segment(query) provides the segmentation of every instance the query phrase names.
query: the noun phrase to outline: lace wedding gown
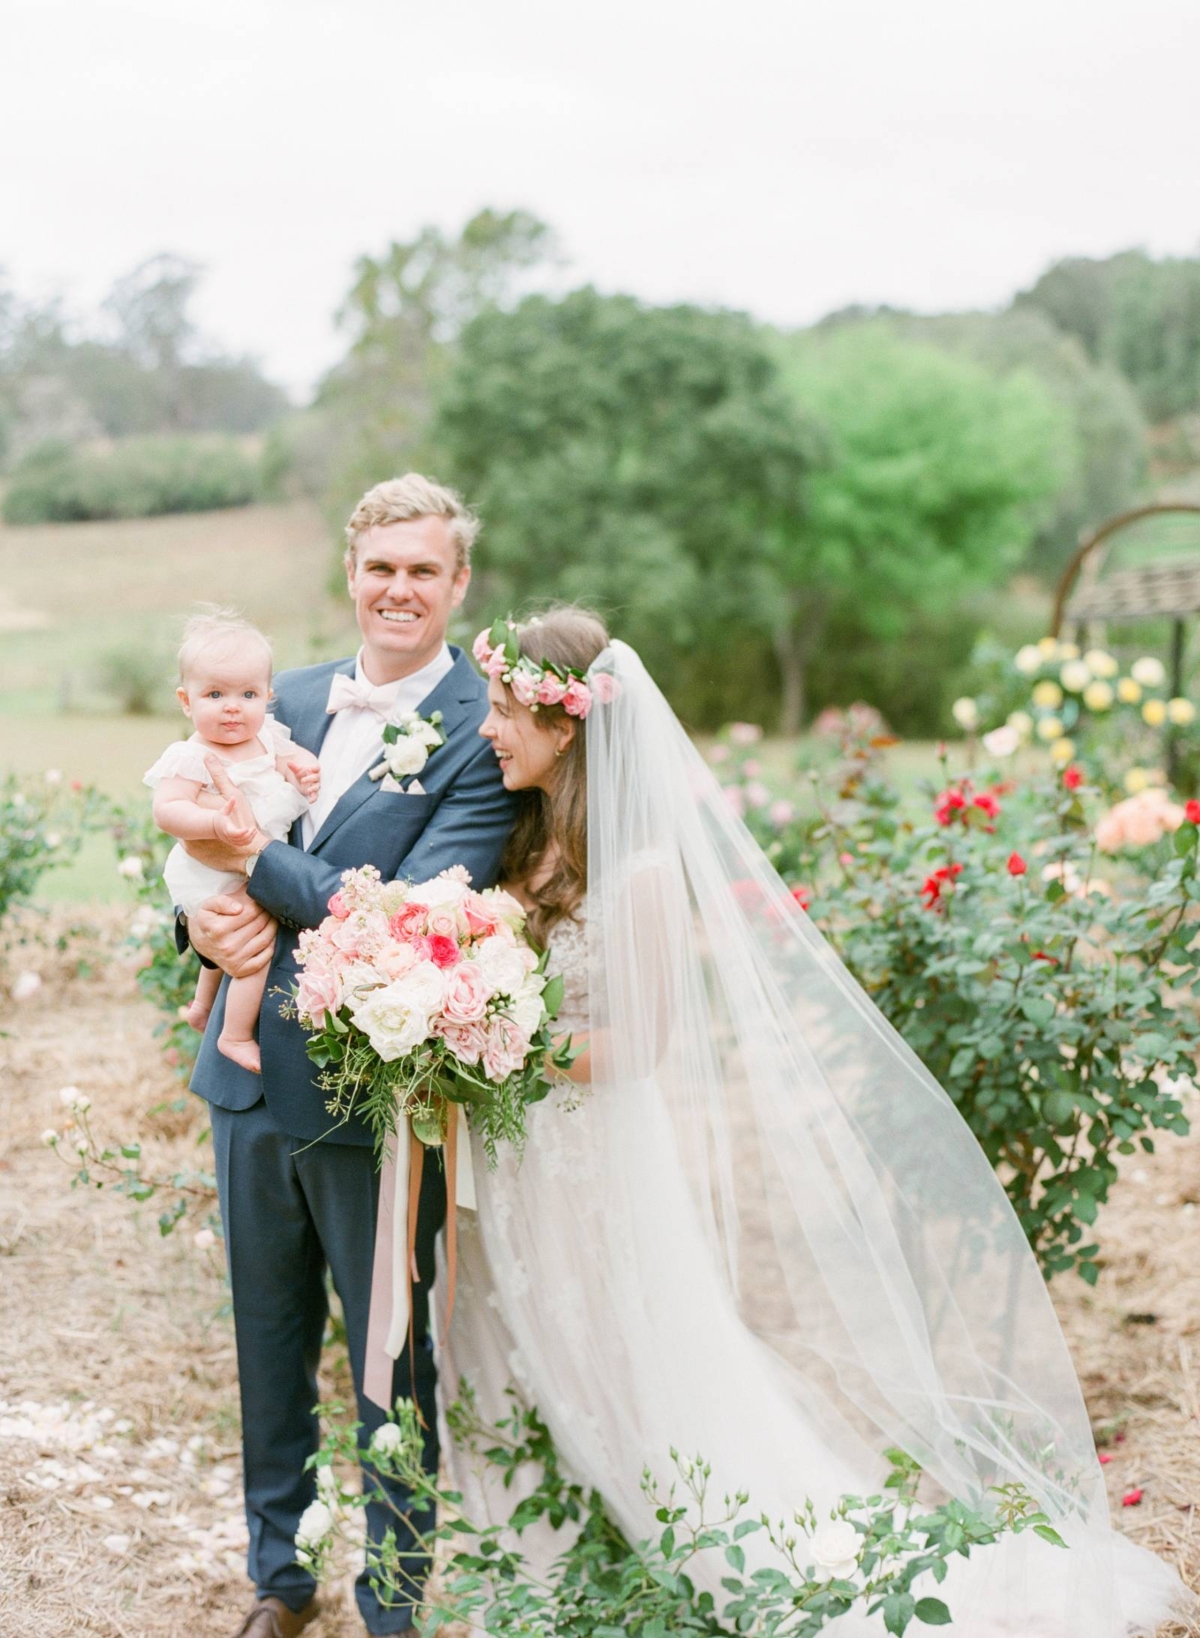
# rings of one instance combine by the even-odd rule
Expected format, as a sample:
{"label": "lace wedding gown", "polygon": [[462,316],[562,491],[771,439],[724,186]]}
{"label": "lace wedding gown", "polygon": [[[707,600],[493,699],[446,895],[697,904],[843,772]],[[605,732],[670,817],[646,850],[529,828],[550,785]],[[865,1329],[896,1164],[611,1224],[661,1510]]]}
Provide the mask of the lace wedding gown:
{"label": "lace wedding gown", "polygon": [[[998,1179],[950,1099],[853,980],[765,859],[633,650],[615,641],[591,670],[607,673],[604,700],[586,719],[588,894],[579,916],[552,929],[550,967],[567,981],[560,1026],[590,1041],[592,1083],[533,1107],[523,1162],[502,1150],[494,1172],[475,1151],[478,1214],[460,1213],[458,1306],[440,1364],[443,1402],[468,1379],[485,1422],[508,1414],[510,1385],[544,1417],[569,1475],[599,1492],[622,1531],[635,1542],[658,1530],[640,1485],[646,1465],[664,1488],[674,1477],[671,1448],[712,1464],[711,1497],[747,1490],[752,1514],[788,1520],[808,1496],[825,1515],[840,1495],[876,1491],[890,1445],[909,1451],[942,1493],[984,1505],[991,1486],[1018,1480],[1034,1493],[1070,1546],[1065,1552],[1027,1533],[956,1561],[942,1588],[960,1638],[1126,1638],[1193,1604],[1172,1568],[1112,1531],[1087,1411],[1042,1275]],[[442,1443],[470,1517],[504,1522],[517,1498],[446,1439]],[[880,1638],[883,1622],[852,1612],[829,1628],[836,1638]],[[524,1532],[521,1550],[545,1563],[566,1543],[542,1526]],[[721,1561],[698,1572],[722,1608]],[[772,1561],[757,1534],[752,1563]]]}

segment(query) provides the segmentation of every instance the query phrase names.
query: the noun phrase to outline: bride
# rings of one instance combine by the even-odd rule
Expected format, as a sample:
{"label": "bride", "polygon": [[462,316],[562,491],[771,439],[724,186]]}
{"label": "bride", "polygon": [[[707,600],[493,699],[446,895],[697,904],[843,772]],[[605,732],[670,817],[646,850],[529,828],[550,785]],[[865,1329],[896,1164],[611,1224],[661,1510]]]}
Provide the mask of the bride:
{"label": "bride", "polygon": [[[1111,1531],[1102,1479],[1078,1383],[1038,1267],[996,1177],[951,1102],[849,976],[770,867],[634,652],[584,609],[560,608],[519,628],[517,670],[492,657],[485,736],[493,743],[508,789],[529,793],[506,855],[506,886],[528,906],[530,929],[567,983],[559,1021],[582,1049],[562,1093],[531,1109],[524,1160],[503,1152],[495,1171],[476,1156],[477,1212],[460,1223],[458,1304],[439,1368],[448,1401],[465,1377],[486,1421],[506,1415],[510,1385],[545,1418],[568,1473],[600,1494],[627,1537],[642,1540],[656,1528],[639,1481],[644,1467],[669,1480],[671,1447],[711,1462],[715,1495],[747,1489],[753,1510],[788,1519],[808,1496],[825,1513],[841,1494],[877,1489],[889,1445],[909,1451],[945,1493],[976,1503],[993,1484],[1021,1480],[1070,1543],[1066,1553],[1025,1534],[956,1562],[942,1591],[964,1638],[1115,1638],[1152,1629],[1190,1599],[1170,1567]],[[442,1438],[468,1517],[504,1521],[515,1497]],[[536,703],[546,661],[586,678],[591,702]],[[839,1638],[882,1633],[882,1624],[855,1611],[830,1626]],[[523,1551],[548,1561],[563,1545],[549,1530],[523,1536]]]}

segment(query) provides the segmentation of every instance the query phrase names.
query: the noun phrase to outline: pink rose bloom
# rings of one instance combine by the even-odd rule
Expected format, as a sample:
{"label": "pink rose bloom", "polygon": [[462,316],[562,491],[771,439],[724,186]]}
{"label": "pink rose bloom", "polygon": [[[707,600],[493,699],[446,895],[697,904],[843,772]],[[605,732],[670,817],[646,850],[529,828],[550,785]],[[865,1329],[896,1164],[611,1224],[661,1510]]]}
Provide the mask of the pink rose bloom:
{"label": "pink rose bloom", "polygon": [[531,706],[537,702],[538,685],[536,681],[528,672],[521,670],[513,670],[510,686],[513,694],[519,703],[525,706]]}
{"label": "pink rose bloom", "polygon": [[411,943],[390,941],[374,959],[374,963],[382,974],[386,975],[389,982],[393,982],[405,976],[416,965],[419,958],[417,951]]}
{"label": "pink rose bloom", "polygon": [[745,797],[740,787],[735,786],[723,787],[723,794],[729,806],[737,816],[742,817],[745,812]]}
{"label": "pink rose bloom", "polygon": [[771,803],[768,812],[769,819],[775,826],[783,826],[791,823],[794,817],[794,809],[792,804],[785,799],[780,799]]}
{"label": "pink rose bloom", "polygon": [[328,901],[328,912],[341,921],[347,918],[350,912],[341,892],[335,892]]}
{"label": "pink rose bloom", "polygon": [[458,964],[450,974],[443,1010],[444,1017],[452,1024],[474,1023],[484,1018],[491,991],[486,979],[475,962],[467,961]]}
{"label": "pink rose bloom", "polygon": [[510,1019],[497,1015],[488,1022],[483,1059],[486,1076],[499,1083],[523,1067],[527,1043],[521,1032]]}
{"label": "pink rose bloom", "polygon": [[542,705],[553,706],[562,702],[567,691],[567,685],[553,674],[548,672],[537,685],[536,694],[537,702]]}
{"label": "pink rose bloom", "polygon": [[424,931],[429,913],[428,906],[415,902],[409,902],[389,918],[389,932],[394,939],[405,940],[418,936]]}
{"label": "pink rose bloom", "polygon": [[482,666],[486,666],[491,647],[489,639],[489,631],[485,629],[476,636],[472,646],[472,652],[477,662]]}
{"label": "pink rose bloom", "polygon": [[305,970],[299,982],[296,1000],[297,1008],[300,1013],[309,1017],[318,1028],[323,1026],[326,1012],[336,1012],[339,1004],[339,985],[336,975],[327,969]]}
{"label": "pink rose bloom", "polygon": [[430,935],[448,938],[457,941],[459,933],[459,923],[455,908],[449,905],[441,905],[430,910],[428,919],[427,930]]}
{"label": "pink rose bloom", "polygon": [[455,966],[461,956],[456,939],[442,935],[433,935],[428,940],[428,958],[438,967],[444,970]]}
{"label": "pink rose bloom", "polygon": [[592,694],[587,684],[573,677],[568,684],[562,700],[562,707],[568,714],[582,719],[588,714],[592,703]]}
{"label": "pink rose bloom", "polygon": [[502,645],[492,651],[490,658],[484,663],[487,676],[492,679],[502,676],[509,664],[504,646]]}
{"label": "pink rose bloom", "polygon": [[602,704],[608,704],[615,698],[617,690],[616,680],[610,672],[597,672],[591,677],[590,686],[594,699]]}
{"label": "pink rose bloom", "polygon": [[499,916],[489,908],[487,900],[477,893],[469,892],[464,898],[461,907],[472,936],[478,938],[494,935],[499,925]]}
{"label": "pink rose bloom", "polygon": [[442,1036],[453,1055],[466,1064],[472,1066],[478,1064],[484,1052],[487,1041],[487,1033],[483,1022],[455,1023],[440,1015],[433,1020],[431,1028],[434,1034]]}
{"label": "pink rose bloom", "polygon": [[741,722],[736,722],[730,725],[729,734],[731,742],[736,746],[745,747],[758,742],[762,736],[762,727],[756,724]]}

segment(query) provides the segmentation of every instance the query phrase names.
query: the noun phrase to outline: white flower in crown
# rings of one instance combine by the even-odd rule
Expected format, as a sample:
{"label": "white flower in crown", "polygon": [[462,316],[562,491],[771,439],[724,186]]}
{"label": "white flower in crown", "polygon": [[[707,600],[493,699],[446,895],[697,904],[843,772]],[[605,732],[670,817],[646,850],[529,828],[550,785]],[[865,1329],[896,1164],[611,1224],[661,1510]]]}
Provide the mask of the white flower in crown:
{"label": "white flower in crown", "polygon": [[445,743],[446,737],[441,727],[442,713],[436,711],[427,720],[414,711],[404,713],[395,723],[389,723],[383,730],[383,760],[369,771],[372,779],[381,779],[390,774],[396,781],[422,773],[430,755]]}

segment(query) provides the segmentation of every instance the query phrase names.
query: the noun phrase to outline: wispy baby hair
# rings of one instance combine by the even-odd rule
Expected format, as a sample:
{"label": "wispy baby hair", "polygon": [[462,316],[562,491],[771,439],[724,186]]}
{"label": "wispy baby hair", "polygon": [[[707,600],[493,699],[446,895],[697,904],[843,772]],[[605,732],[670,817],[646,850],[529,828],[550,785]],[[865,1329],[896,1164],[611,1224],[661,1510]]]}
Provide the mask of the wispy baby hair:
{"label": "wispy baby hair", "polygon": [[180,685],[184,685],[203,660],[218,661],[236,657],[241,658],[256,647],[261,651],[269,680],[271,673],[273,656],[270,642],[263,633],[233,610],[213,604],[203,604],[185,621],[178,659]]}

